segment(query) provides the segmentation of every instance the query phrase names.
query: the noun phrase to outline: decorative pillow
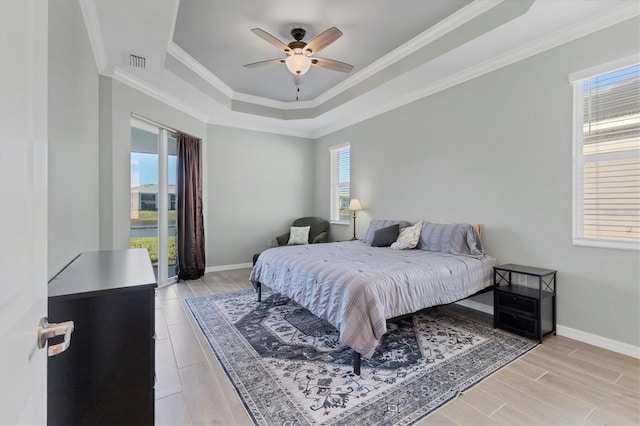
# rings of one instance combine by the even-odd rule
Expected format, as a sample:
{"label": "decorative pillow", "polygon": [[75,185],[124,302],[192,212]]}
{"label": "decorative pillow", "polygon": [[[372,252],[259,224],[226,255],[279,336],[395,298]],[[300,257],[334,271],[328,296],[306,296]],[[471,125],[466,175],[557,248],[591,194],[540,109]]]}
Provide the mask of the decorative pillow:
{"label": "decorative pillow", "polygon": [[484,253],[478,232],[471,224],[449,224],[425,223],[420,240],[419,247],[424,250],[460,255],[476,257],[482,257]]}
{"label": "decorative pillow", "polygon": [[412,224],[411,222],[400,220],[383,220],[375,219],[370,222],[368,229],[362,242],[369,244],[373,241],[374,232],[382,228],[397,224],[398,224],[400,228],[411,226]]}
{"label": "decorative pillow", "polygon": [[371,246],[378,247],[388,247],[398,239],[400,225],[396,224],[384,228],[378,229],[374,234]]}
{"label": "decorative pillow", "polygon": [[409,227],[402,228],[396,241],[390,247],[393,249],[411,249],[415,248],[420,240],[421,233],[423,225],[423,222],[419,222],[414,225]]}
{"label": "decorative pillow", "polygon": [[288,245],[304,245],[308,244],[310,226],[303,227],[290,227],[290,235]]}

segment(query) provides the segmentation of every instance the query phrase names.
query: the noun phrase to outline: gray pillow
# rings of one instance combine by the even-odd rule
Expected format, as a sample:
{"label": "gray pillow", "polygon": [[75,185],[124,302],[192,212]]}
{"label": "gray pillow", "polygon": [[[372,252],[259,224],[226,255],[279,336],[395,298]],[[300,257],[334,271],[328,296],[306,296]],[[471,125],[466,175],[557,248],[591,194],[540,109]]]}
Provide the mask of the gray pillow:
{"label": "gray pillow", "polygon": [[401,228],[413,225],[411,222],[399,220],[383,220],[375,219],[370,222],[368,229],[362,242],[369,244],[373,241],[373,236],[375,232],[379,229],[393,225],[398,224],[400,228]]}
{"label": "gray pillow", "polygon": [[371,246],[378,247],[388,247],[397,240],[399,233],[400,226],[397,224],[376,230],[372,239]]}
{"label": "gray pillow", "polygon": [[482,257],[484,254],[480,238],[475,229],[469,224],[441,224],[424,222],[423,228],[418,248],[429,251],[435,251],[445,253],[475,257]]}

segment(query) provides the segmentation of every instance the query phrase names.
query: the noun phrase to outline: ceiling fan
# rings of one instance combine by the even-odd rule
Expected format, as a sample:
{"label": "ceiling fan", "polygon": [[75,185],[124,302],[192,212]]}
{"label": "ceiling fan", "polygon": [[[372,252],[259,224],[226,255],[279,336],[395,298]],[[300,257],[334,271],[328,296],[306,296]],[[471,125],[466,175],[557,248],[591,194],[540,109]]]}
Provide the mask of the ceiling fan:
{"label": "ceiling fan", "polygon": [[337,27],[332,27],[323,32],[307,43],[302,41],[306,33],[305,29],[299,28],[295,28],[291,30],[291,34],[295,41],[286,44],[274,36],[259,28],[254,28],[250,31],[282,51],[286,54],[285,58],[267,60],[243,65],[248,68],[277,63],[285,63],[290,72],[293,74],[295,84],[298,85],[302,75],[306,73],[312,65],[331,70],[349,73],[353,69],[352,65],[342,62],[330,59],[314,57],[312,56],[328,46],[339,38],[343,34]]}

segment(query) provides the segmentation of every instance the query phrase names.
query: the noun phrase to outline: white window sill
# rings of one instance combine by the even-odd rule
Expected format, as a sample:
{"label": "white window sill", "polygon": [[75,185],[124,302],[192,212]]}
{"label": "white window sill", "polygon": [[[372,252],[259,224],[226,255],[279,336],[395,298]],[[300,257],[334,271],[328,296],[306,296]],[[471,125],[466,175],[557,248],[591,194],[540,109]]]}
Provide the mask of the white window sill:
{"label": "white window sill", "polygon": [[618,249],[627,250],[640,251],[640,242],[624,242],[604,241],[587,239],[579,238],[573,238],[573,245],[578,246],[590,247],[605,248]]}
{"label": "white window sill", "polygon": [[336,221],[332,220],[331,219],[330,224],[337,225],[350,225],[350,221]]}

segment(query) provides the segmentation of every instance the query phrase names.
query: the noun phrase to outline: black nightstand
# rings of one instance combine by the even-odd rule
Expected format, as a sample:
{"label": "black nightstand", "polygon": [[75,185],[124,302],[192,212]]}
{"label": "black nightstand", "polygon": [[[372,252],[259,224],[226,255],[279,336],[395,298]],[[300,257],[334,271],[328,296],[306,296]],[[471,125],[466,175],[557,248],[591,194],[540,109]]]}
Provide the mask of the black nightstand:
{"label": "black nightstand", "polygon": [[[514,264],[494,266],[494,328],[501,328],[528,337],[536,338],[541,344],[544,335],[551,333],[556,334],[556,277],[557,271]],[[537,277],[538,281],[537,289],[512,283],[513,274],[518,274]]]}

